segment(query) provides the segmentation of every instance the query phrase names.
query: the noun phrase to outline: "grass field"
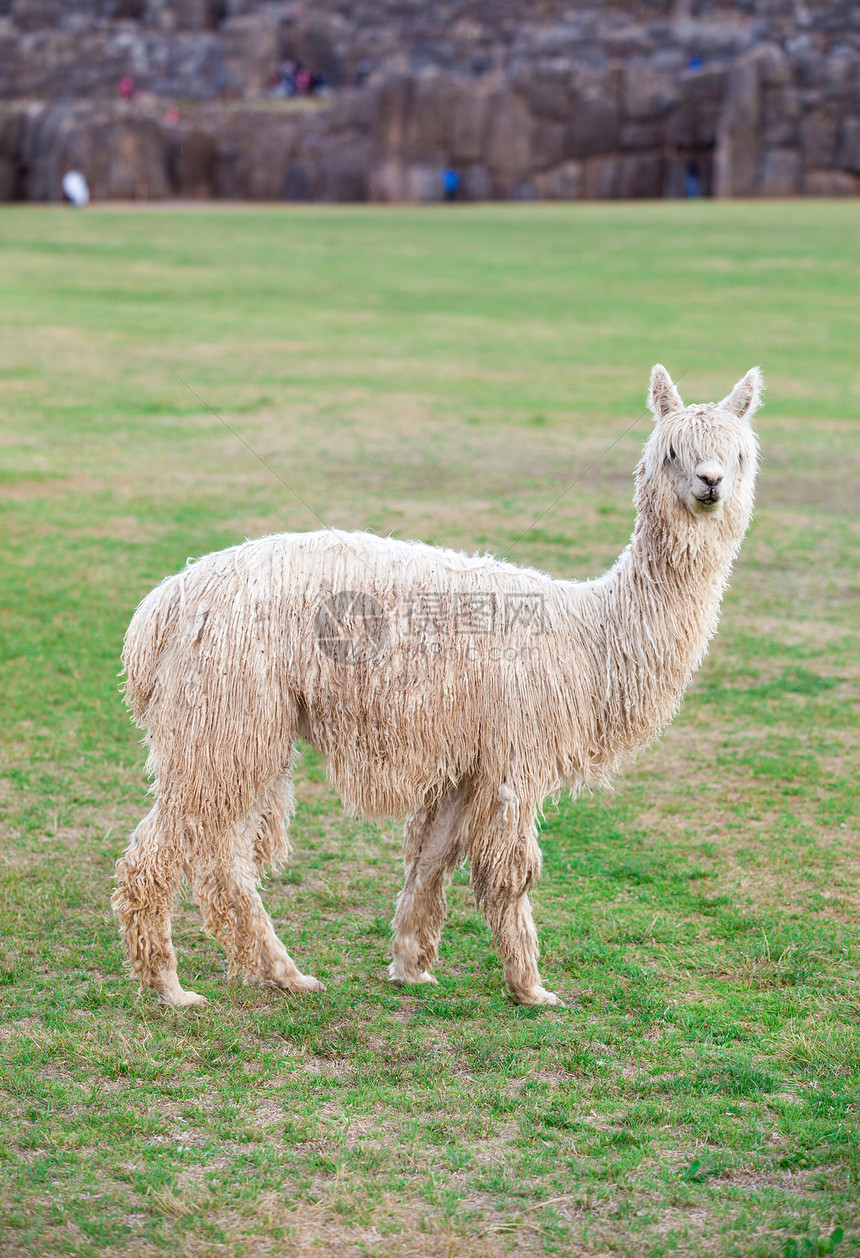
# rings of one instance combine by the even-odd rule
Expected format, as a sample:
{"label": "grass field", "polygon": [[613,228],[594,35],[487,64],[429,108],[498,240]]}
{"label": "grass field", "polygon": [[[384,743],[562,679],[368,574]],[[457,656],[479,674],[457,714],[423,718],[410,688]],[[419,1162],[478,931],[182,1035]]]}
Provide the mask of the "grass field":
{"label": "grass field", "polygon": [[[701,203],[432,209],[4,209],[0,212],[1,672],[3,719],[0,833],[0,1254],[19,1255],[627,1255],[845,1256],[860,1253],[860,838],[857,827],[860,402],[857,203]],[[673,728],[609,794],[549,808],[542,835],[546,871],[534,897],[546,982],[570,1002],[562,1011],[514,1008],[463,872],[455,879],[435,990],[399,991],[385,982],[390,920],[400,880],[398,824],[379,827],[344,817],[312,752],[302,757],[293,864],[268,882],[264,898],[293,956],[327,983],[326,995],[305,999],[228,982],[224,959],[185,900],[175,919],[181,981],[211,998],[201,1013],[167,1010],[125,977],[108,904],[113,864],[146,807],[142,751],[116,689],[122,633],[139,598],[186,559],[266,531],[318,527],[297,494],[328,522],[502,554],[564,576],[596,576],[620,551],[632,529],[631,473],[649,426],[643,400],[651,364],[663,360],[689,399],[719,399],[754,362],[766,371],[769,405],[755,420],[764,447],[758,509],[727,596],[721,630]],[[271,468],[265,467],[207,407],[212,407]]]}

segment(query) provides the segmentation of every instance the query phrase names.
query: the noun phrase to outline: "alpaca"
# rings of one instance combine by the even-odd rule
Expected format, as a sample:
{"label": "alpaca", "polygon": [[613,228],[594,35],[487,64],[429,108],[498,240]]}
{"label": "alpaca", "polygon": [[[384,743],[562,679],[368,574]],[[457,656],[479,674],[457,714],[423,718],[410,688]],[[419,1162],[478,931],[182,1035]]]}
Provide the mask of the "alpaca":
{"label": "alpaca", "polygon": [[602,787],[670,722],[716,628],[722,594],[751,516],[758,446],[749,421],[761,402],[762,375],[753,367],[721,403],[685,406],[664,367],[652,370],[648,400],[656,422],[635,473],[636,525],[629,545],[601,578],[577,583],[497,560],[363,533],[318,532],[269,536],[203,557],[164,581],[141,602],[125,639],[126,699],[139,726],[145,728],[155,801],[118,863],[114,903],[132,972],[167,1004],[197,1005],[205,998],[180,986],[169,926],[178,883],[189,879],[209,930],[246,977],[300,993],[324,990],[318,979],[301,973],[277,936],[257,890],[261,873],[289,856],[287,825],[295,807],[290,775],[299,736],[321,751],[330,781],[351,811],[375,818],[405,815],[405,884],[397,901],[390,980],[408,984],[431,982],[446,906],[446,883],[467,856],[477,903],[488,921],[510,993],[524,1006],[562,1003],[542,985],[529,894],[541,871],[536,822],[545,799],[562,791]]}

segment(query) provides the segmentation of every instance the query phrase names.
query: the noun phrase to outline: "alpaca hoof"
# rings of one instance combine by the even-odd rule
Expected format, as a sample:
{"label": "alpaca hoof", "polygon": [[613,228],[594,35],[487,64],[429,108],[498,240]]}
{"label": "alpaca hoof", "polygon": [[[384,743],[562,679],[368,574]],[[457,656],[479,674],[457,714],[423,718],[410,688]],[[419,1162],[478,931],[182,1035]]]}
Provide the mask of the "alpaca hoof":
{"label": "alpaca hoof", "polygon": [[514,997],[518,1004],[525,1006],[551,1006],[564,1007],[564,1003],[557,994],[538,986],[530,992]]}
{"label": "alpaca hoof", "polygon": [[159,1003],[176,1008],[192,1007],[202,1007],[209,1003],[205,997],[191,990],[180,989],[159,993]]}
{"label": "alpaca hoof", "polygon": [[316,992],[325,992],[326,989],[323,983],[314,977],[309,975],[298,975],[284,985],[288,990],[295,994],[302,994]]}
{"label": "alpaca hoof", "polygon": [[411,985],[428,984],[438,985],[438,981],[429,971],[425,970],[415,973],[410,973],[393,961],[388,968],[387,976],[389,981],[394,983]]}

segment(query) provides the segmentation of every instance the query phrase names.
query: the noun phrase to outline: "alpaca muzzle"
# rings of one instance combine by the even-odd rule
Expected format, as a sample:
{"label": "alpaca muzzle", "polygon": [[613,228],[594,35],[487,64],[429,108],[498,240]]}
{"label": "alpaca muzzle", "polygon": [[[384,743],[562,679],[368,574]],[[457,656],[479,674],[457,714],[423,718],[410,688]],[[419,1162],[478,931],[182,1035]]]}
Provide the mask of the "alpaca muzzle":
{"label": "alpaca muzzle", "polygon": [[707,466],[703,469],[700,465],[696,475],[698,484],[692,495],[705,511],[712,510],[719,505],[722,497],[721,488],[723,477],[721,472],[715,466]]}

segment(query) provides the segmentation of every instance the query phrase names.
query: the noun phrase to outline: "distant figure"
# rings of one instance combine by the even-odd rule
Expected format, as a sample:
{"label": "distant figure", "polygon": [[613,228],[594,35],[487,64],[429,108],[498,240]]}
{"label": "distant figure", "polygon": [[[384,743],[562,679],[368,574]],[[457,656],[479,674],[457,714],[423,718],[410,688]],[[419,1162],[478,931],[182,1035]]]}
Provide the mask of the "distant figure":
{"label": "distant figure", "polygon": [[89,189],[84,175],[80,171],[72,170],[65,174],[62,180],[62,190],[65,197],[72,205],[78,208],[82,208],[88,204],[90,197]]}
{"label": "distant figure", "polygon": [[128,100],[133,96],[134,90],[134,81],[129,75],[123,75],[118,82],[118,94],[124,99]]}
{"label": "distant figure", "polygon": [[461,180],[459,173],[452,167],[446,167],[442,174],[442,184],[444,199],[447,202],[453,202],[456,198]]}
{"label": "distant figure", "polygon": [[164,114],[164,124],[168,127],[176,127],[180,120],[181,115],[179,109],[175,107],[169,107]]}
{"label": "distant figure", "polygon": [[276,83],[272,94],[289,98],[296,96],[296,62],[287,58],[279,66]]}
{"label": "distant figure", "polygon": [[690,161],[686,164],[684,176],[684,190],[685,196],[689,199],[695,199],[700,197],[701,193],[701,179],[698,164],[694,161]]}

